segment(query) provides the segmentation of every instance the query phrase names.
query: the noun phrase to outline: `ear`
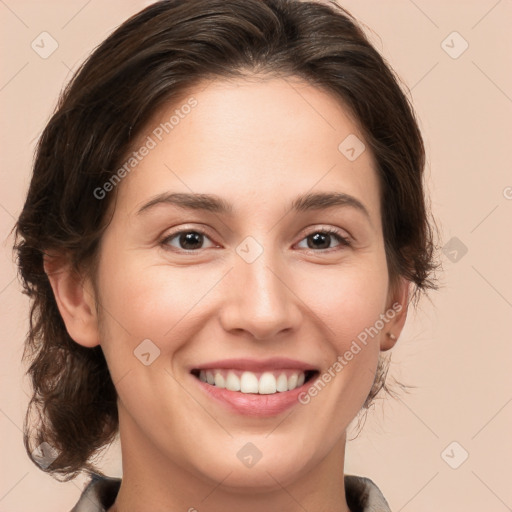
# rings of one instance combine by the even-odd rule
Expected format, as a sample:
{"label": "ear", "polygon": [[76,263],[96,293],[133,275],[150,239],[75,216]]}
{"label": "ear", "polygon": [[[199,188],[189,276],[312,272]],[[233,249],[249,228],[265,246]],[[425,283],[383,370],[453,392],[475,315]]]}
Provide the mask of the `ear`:
{"label": "ear", "polygon": [[388,298],[388,306],[386,310],[386,315],[390,319],[385,326],[380,346],[381,351],[386,351],[392,348],[396,344],[404,326],[407,316],[411,282],[400,276],[395,284],[390,287],[390,292]]}
{"label": "ear", "polygon": [[61,315],[71,338],[80,345],[91,348],[100,343],[95,293],[89,278],[83,278],[72,269],[68,259],[63,256],[44,254],[44,268],[49,280]]}

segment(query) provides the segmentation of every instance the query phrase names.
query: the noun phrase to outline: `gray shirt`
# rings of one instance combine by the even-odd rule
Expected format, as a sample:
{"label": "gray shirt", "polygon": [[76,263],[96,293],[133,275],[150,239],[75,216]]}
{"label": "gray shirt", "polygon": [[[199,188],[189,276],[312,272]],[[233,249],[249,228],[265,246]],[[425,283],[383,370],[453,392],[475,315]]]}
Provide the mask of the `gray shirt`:
{"label": "gray shirt", "polygon": [[[391,512],[388,504],[378,487],[368,478],[352,475],[345,475],[344,479],[347,503],[352,512]],[[116,498],[122,479],[106,477],[98,475],[93,475],[91,480],[83,492],[79,500],[70,512],[106,512],[113,504]]]}

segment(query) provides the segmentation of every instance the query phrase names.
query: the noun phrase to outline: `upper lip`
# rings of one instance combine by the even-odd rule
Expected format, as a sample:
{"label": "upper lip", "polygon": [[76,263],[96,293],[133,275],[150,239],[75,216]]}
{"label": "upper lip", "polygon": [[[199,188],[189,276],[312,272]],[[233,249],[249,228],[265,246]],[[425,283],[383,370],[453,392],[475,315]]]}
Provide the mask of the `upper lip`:
{"label": "upper lip", "polygon": [[305,362],[288,358],[279,357],[269,358],[270,359],[260,360],[244,358],[218,360],[194,366],[191,370],[226,369],[235,369],[256,372],[260,372],[284,369],[295,369],[305,371],[316,371],[317,368]]}

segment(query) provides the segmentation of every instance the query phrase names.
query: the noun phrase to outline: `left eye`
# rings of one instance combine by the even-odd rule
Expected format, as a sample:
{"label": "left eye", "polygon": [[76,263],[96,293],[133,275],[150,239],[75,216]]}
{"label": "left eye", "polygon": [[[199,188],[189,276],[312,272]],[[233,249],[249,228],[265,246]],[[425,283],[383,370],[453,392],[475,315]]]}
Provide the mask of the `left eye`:
{"label": "left eye", "polygon": [[321,230],[315,231],[310,234],[303,239],[307,241],[307,249],[317,249],[322,250],[329,249],[329,246],[333,239],[338,241],[337,247],[340,245],[345,246],[349,246],[350,244],[349,240],[336,231],[334,230],[327,229],[325,230]]}

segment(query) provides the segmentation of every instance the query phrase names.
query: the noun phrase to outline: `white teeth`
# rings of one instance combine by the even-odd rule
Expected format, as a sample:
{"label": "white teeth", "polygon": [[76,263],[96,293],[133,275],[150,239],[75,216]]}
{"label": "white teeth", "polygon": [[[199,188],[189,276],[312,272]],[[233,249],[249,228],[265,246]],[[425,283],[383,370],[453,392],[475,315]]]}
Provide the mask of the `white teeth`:
{"label": "white teeth", "polygon": [[240,379],[234,373],[230,371],[227,376],[225,384],[225,388],[231,391],[240,391]]}
{"label": "white teeth", "polygon": [[259,394],[272,394],[276,393],[277,389],[277,385],[275,376],[271,372],[266,372],[262,374],[259,383]]}
{"label": "white teeth", "polygon": [[199,375],[199,380],[219,388],[245,393],[258,394],[274,394],[278,392],[284,392],[293,390],[303,385],[305,381],[305,372],[300,371],[272,372],[268,371],[261,374],[259,378],[255,373],[247,371],[242,372],[231,370],[210,369],[212,370],[200,370]]}
{"label": "white teeth", "polygon": [[254,373],[245,371],[242,375],[241,380],[240,389],[242,393],[258,393],[259,387],[258,379]]}
{"label": "white teeth", "polygon": [[291,390],[295,389],[297,387],[298,377],[298,376],[295,372],[288,377],[288,389]]}
{"label": "white teeth", "polygon": [[276,384],[276,388],[278,392],[283,392],[288,391],[288,380],[285,373],[281,373],[277,380]]}
{"label": "white teeth", "polygon": [[225,388],[225,381],[224,377],[220,372],[216,372],[215,375],[215,381],[214,379],[215,386],[222,388]]}

